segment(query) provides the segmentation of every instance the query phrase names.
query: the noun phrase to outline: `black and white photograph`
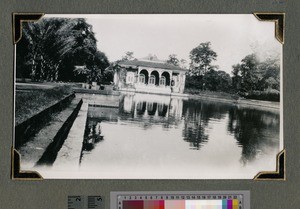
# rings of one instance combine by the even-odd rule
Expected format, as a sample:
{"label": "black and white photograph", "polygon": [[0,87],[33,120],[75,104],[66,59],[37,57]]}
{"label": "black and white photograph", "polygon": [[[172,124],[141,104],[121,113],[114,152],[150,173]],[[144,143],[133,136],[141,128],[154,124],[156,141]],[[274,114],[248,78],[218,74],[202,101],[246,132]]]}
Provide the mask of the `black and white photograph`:
{"label": "black and white photograph", "polygon": [[276,155],[284,149],[282,114],[282,45],[275,35],[275,23],[271,21],[262,21],[252,14],[79,14],[46,14],[37,21],[23,22],[21,31],[22,35],[20,41],[15,45],[14,146],[20,155],[20,170],[37,171],[44,179],[252,179],[261,171],[276,171]]}

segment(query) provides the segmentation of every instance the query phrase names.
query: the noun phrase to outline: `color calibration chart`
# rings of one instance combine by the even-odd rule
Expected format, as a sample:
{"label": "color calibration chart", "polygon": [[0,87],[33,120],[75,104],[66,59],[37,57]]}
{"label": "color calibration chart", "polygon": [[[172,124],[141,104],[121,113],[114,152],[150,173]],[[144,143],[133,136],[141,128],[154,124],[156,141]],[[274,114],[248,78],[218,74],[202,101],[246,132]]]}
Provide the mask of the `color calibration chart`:
{"label": "color calibration chart", "polygon": [[139,192],[135,193],[129,192],[111,192],[111,209],[250,209],[250,192],[246,191],[240,191],[214,192],[210,191],[211,192],[157,192],[149,193],[147,192],[143,193]]}

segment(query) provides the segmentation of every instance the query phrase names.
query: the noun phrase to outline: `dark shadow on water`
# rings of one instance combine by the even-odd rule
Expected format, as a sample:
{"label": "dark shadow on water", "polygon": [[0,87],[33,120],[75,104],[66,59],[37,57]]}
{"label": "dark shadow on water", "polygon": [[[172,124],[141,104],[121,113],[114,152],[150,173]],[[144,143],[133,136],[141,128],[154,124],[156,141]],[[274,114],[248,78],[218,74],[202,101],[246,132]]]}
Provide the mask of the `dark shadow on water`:
{"label": "dark shadow on water", "polygon": [[104,138],[101,134],[101,129],[100,124],[101,123],[96,120],[92,120],[89,118],[88,118],[86,123],[84,137],[82,145],[82,149],[81,151],[79,163],[81,163],[83,155],[86,152],[91,152],[95,147],[97,143],[104,140]]}
{"label": "dark shadow on water", "polygon": [[182,134],[184,140],[190,143],[191,148],[199,150],[209,140],[209,136],[208,132],[210,121],[219,121],[227,117],[228,134],[232,134],[237,141],[238,146],[242,147],[242,153],[241,160],[243,164],[245,164],[255,159],[257,155],[269,148],[274,148],[279,145],[279,113],[274,113],[274,112],[248,108],[242,108],[229,104],[196,100],[183,101],[183,106],[184,128]]}
{"label": "dark shadow on water", "polygon": [[266,148],[273,148],[279,145],[279,128],[280,124],[279,121],[280,117],[279,114],[274,113],[265,111],[243,108],[232,108],[229,110],[228,131],[233,134],[238,143],[242,148],[242,154],[241,161],[245,164],[248,162],[252,161],[262,152],[267,151]]}
{"label": "dark shadow on water", "polygon": [[206,143],[207,143],[209,139],[209,135],[207,131],[208,126],[211,119],[216,119],[220,120],[220,119],[224,118],[230,105],[222,105],[215,103],[209,103],[198,100],[190,100],[186,101],[183,101],[183,110],[184,124],[184,128],[182,132],[183,139],[190,144],[190,148],[198,150]]}

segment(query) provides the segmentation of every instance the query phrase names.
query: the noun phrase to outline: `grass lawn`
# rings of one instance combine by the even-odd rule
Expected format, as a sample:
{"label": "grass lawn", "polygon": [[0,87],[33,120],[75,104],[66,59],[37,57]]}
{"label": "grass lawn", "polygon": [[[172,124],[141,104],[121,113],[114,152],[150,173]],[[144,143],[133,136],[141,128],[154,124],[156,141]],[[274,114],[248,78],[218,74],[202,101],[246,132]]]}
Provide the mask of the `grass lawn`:
{"label": "grass lawn", "polygon": [[68,85],[64,85],[62,86],[58,86],[50,89],[38,90],[36,90],[16,91],[15,106],[15,121],[16,125],[17,125],[36,114],[54,104],[63,98],[71,93],[72,93],[72,87]]}

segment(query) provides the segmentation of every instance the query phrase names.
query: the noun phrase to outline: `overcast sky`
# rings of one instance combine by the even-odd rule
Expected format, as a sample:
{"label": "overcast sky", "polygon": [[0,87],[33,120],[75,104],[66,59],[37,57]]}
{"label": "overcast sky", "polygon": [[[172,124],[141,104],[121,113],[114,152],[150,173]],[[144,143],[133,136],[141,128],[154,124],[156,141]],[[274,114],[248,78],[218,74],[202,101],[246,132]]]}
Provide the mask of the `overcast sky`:
{"label": "overcast sky", "polygon": [[[218,55],[217,60],[213,64],[219,66],[219,69],[230,73],[232,69],[232,65],[240,62],[245,56],[254,52],[258,52],[261,58],[271,54],[281,54],[281,45],[275,38],[275,26],[274,22],[264,22],[257,20],[255,16],[251,14],[243,15],[200,15],[196,14],[188,15],[168,15],[164,14],[160,15],[153,15],[84,15],[88,23],[93,26],[93,30],[98,41],[97,45],[99,50],[105,53],[110,61],[115,61],[122,58],[127,50],[134,52],[134,57],[139,58],[145,57],[149,54],[155,54],[160,60],[166,60],[170,54],[177,54],[179,59],[186,59],[189,63],[189,52],[201,43],[211,41],[211,47]],[[67,15],[70,17],[82,17],[79,15]],[[54,15],[58,17],[64,15]]]}

